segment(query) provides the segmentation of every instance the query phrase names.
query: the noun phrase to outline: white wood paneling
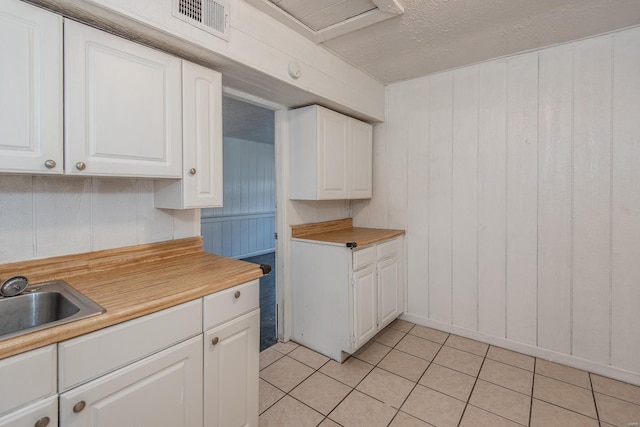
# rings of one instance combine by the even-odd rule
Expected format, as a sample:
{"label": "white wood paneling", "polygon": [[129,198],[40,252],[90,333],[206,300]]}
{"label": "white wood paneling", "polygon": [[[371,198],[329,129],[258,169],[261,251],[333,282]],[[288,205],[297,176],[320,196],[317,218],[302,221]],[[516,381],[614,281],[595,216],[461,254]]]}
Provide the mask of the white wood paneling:
{"label": "white wood paneling", "polygon": [[[377,159],[373,183],[389,181],[394,176],[389,170],[404,155],[409,169],[407,185],[408,301],[407,319],[617,378],[640,384],[640,339],[637,334],[640,266],[640,106],[640,27],[388,86],[388,119],[376,134]],[[372,202],[354,204],[355,222],[360,226],[389,226],[391,213],[403,211],[389,202],[392,185],[375,185]],[[477,294],[471,284],[477,270]],[[395,143],[404,138],[408,146]]]}
{"label": "white wood paneling", "polygon": [[478,315],[478,329],[483,332],[502,337],[506,337],[506,226],[506,86],[507,66],[506,61],[497,61],[479,65],[478,136],[478,171],[479,175],[478,192]]}
{"label": "white wood paneling", "polygon": [[408,121],[404,124],[408,130],[407,173],[408,179],[407,183],[408,191],[407,197],[412,203],[411,209],[407,209],[407,228],[412,231],[407,237],[407,265],[413,267],[408,269],[407,292],[407,311],[424,316],[428,316],[428,289],[426,285],[428,276],[428,221],[429,203],[428,180],[429,169],[424,160],[428,158],[429,142],[429,125],[430,119],[428,107],[425,101],[429,96],[429,79],[419,79],[408,85],[411,94],[408,99],[409,105],[409,110],[406,115]]}
{"label": "white wood paneling", "polygon": [[452,198],[452,323],[474,330],[478,324],[478,150],[478,67],[468,67],[453,72],[453,84],[454,89],[453,105]]}
{"label": "white wood paneling", "polygon": [[452,231],[451,226],[452,204],[452,120],[453,98],[453,79],[450,73],[432,76],[429,91],[430,126],[428,166],[429,170],[429,215],[428,219],[429,229],[429,312],[431,318],[450,323],[452,314],[451,260]]}
{"label": "white wood paneling", "polygon": [[516,57],[508,61],[507,94],[507,261],[506,269],[507,306],[507,338],[530,344],[536,344],[537,337],[536,330],[537,299],[536,291],[537,277],[537,163],[538,55],[534,53]]}
{"label": "white wood paneling", "polygon": [[0,176],[0,260],[8,262],[21,259],[32,259],[35,254],[35,236],[33,232],[34,220],[34,201],[33,197],[25,197],[25,194],[32,196],[33,182],[31,176]]}
{"label": "white wood paneling", "polygon": [[[34,177],[34,191],[35,203],[34,210],[35,224],[36,258],[43,258],[73,253],[89,252],[92,248],[91,217],[91,179],[69,179],[62,177]],[[30,195],[24,194],[25,198]]]}
{"label": "white wood paneling", "polygon": [[610,230],[611,118],[611,37],[603,37],[585,41],[575,45],[574,82],[574,120],[573,223],[573,329],[572,350],[575,355],[607,364],[609,356],[610,245]]}
{"label": "white wood paneling", "polygon": [[174,238],[173,219],[174,211],[165,209],[155,209],[155,199],[154,182],[151,180],[137,180],[137,197],[136,201],[137,205],[137,226],[138,242],[152,242],[170,240]]}
{"label": "white wood paneling", "polygon": [[[92,249],[97,250],[111,248],[115,245],[127,246],[137,244],[137,210],[131,207],[136,207],[136,181],[131,179],[102,179],[92,181],[92,193],[104,194],[101,198],[91,198],[91,217],[96,225],[92,227]],[[113,223],[118,223],[119,233],[113,233]]]}
{"label": "white wood paneling", "polygon": [[154,209],[153,181],[145,180],[63,177],[0,176],[0,263],[4,263],[91,251],[200,235],[199,210],[178,211]]}
{"label": "white wood paneling", "polygon": [[205,251],[235,258],[243,258],[275,251],[275,170],[274,145],[264,143],[233,138],[224,138],[224,169],[223,208],[203,209],[201,220]]}
{"label": "white wood paneling", "polygon": [[571,244],[572,210],[571,196],[572,186],[572,111],[573,45],[569,45],[542,51],[539,60],[539,98],[538,207],[538,315],[538,346],[570,354],[571,348],[571,287],[572,283],[571,266],[572,248]]}
{"label": "white wood paneling", "polygon": [[640,272],[640,105],[640,31],[629,31],[614,36],[613,114],[612,181],[613,186],[612,201],[612,276],[611,361],[613,365],[635,372],[640,372],[640,340],[637,329],[640,322],[640,288],[639,284]]}

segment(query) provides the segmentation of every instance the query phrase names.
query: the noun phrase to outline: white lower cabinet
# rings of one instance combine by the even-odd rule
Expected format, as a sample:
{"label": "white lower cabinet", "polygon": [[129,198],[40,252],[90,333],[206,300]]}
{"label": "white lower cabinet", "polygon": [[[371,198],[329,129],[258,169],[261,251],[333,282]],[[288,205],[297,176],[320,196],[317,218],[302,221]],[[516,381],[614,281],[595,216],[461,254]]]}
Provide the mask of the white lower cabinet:
{"label": "white lower cabinet", "polygon": [[59,423],[60,427],[121,427],[125,426],[146,427],[258,427],[259,333],[259,281],[255,280],[193,301],[63,342],[58,345]]}
{"label": "white lower cabinet", "polygon": [[377,324],[377,314],[376,310],[377,296],[377,289],[376,270],[375,265],[371,265],[354,273],[352,281],[353,285],[353,310],[354,347],[359,347],[375,335],[378,329]]}
{"label": "white lower cabinet", "polygon": [[258,426],[259,348],[259,310],[255,310],[234,320],[212,329],[204,332],[204,425],[208,427],[225,427]]}
{"label": "white lower cabinet", "polygon": [[152,427],[157,426],[188,427],[202,425],[202,336],[199,335],[112,373],[64,393],[60,395],[60,425],[69,427],[84,426],[108,427],[123,426]]}
{"label": "white lower cabinet", "polygon": [[343,245],[329,244],[299,239],[292,240],[293,312],[293,339],[298,342],[340,362],[359,348],[404,311],[404,275],[403,236],[392,239],[362,248],[348,248]]}
{"label": "white lower cabinet", "polygon": [[58,396],[56,395],[37,402],[15,411],[7,415],[0,417],[0,427],[53,427],[58,426]]}
{"label": "white lower cabinet", "polygon": [[4,359],[0,361],[0,427],[34,427],[57,426],[58,415],[56,387],[56,344],[30,351]]}

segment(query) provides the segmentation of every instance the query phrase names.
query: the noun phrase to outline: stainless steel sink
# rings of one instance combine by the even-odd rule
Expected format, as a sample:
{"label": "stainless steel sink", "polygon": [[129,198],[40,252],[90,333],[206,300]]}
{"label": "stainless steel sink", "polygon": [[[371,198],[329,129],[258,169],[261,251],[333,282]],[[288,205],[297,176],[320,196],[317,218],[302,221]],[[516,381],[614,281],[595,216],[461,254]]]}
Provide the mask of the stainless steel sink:
{"label": "stainless steel sink", "polygon": [[0,341],[39,330],[63,324],[105,312],[106,310],[76,290],[65,282],[57,280],[28,286],[22,294],[9,297],[0,297]]}

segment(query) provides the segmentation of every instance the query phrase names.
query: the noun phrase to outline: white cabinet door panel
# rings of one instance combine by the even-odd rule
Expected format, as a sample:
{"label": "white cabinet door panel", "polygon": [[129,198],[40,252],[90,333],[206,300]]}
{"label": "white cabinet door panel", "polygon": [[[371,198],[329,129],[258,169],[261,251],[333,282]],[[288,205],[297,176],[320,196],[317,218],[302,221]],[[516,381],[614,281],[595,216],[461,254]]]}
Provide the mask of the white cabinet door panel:
{"label": "white cabinet door panel", "polygon": [[400,289],[401,284],[400,277],[399,262],[397,258],[391,258],[378,263],[378,292],[379,328],[383,328],[401,314],[403,305],[402,296],[403,294]]}
{"label": "white cabinet door panel", "polygon": [[53,427],[58,425],[58,396],[56,395],[42,400],[6,415],[0,418],[0,427],[35,427],[39,421],[44,424],[48,418],[48,427]]}
{"label": "white cabinet door panel", "polygon": [[208,427],[224,427],[237,426],[258,427],[259,347],[259,309],[254,311],[225,324],[204,333],[204,425]]}
{"label": "white cabinet door panel", "polygon": [[[182,161],[181,62],[178,58],[69,20],[65,20],[65,113],[66,173],[71,174],[159,177],[181,178]],[[81,162],[85,164],[85,168],[76,166]]]}
{"label": "white cabinet door panel", "polygon": [[348,117],[326,109],[318,109],[318,174],[318,199],[347,199],[349,195],[349,152],[348,131],[349,121]]}
{"label": "white cabinet door panel", "polygon": [[[16,0],[3,1],[0,7],[0,77],[0,149],[0,172],[54,173],[61,174],[63,170],[62,81],[62,17]],[[55,167],[52,162],[49,169],[44,165],[47,160],[55,161]]]}
{"label": "white cabinet door panel", "polygon": [[219,72],[182,60],[183,145],[182,180],[156,180],[155,185],[155,208],[183,209],[221,207],[223,200],[222,85],[222,76]]}
{"label": "white cabinet door panel", "polygon": [[349,199],[366,199],[372,197],[372,155],[373,151],[372,142],[372,126],[366,123],[351,119],[349,123],[349,128],[351,145],[350,164],[351,181]]}
{"label": "white cabinet door panel", "polygon": [[354,293],[353,297],[354,301],[354,317],[353,321],[355,341],[354,347],[357,348],[375,335],[377,331],[376,288],[376,265],[370,266],[354,273]]}
{"label": "white cabinet door panel", "polygon": [[[202,425],[202,336],[200,335],[98,379],[60,395],[60,425],[67,427],[120,427],[125,426],[148,427],[189,427]],[[73,408],[80,402],[84,402],[85,407],[76,413]]]}
{"label": "white cabinet door panel", "polygon": [[48,346],[26,352],[0,360],[0,406],[0,414],[5,414],[28,403],[56,394],[56,359],[56,343]]}

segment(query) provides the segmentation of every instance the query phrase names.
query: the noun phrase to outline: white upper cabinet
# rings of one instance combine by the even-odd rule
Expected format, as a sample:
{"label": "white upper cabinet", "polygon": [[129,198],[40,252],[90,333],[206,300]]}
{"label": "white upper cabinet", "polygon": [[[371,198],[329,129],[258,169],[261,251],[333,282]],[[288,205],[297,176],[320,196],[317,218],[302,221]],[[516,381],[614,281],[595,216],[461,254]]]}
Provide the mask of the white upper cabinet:
{"label": "white upper cabinet", "polygon": [[168,180],[159,180],[155,182],[155,206],[159,208],[184,209],[192,208],[221,207],[223,199],[222,173],[223,169],[222,120],[222,77],[219,72],[182,60],[182,97],[183,151],[182,180],[178,181]]}
{"label": "white upper cabinet", "polygon": [[65,108],[65,153],[66,173],[97,176],[182,178],[181,59],[69,20],[65,20],[64,56]]}
{"label": "white upper cabinet", "polygon": [[354,119],[350,119],[349,125],[350,139],[350,169],[351,184],[350,187],[350,199],[364,199],[372,197],[372,126],[366,123],[358,121]]}
{"label": "white upper cabinet", "polygon": [[315,105],[290,111],[291,190],[290,199],[311,200],[359,199],[371,198],[372,192],[372,129],[371,125],[319,106]]}
{"label": "white upper cabinet", "polygon": [[0,81],[0,155],[0,172],[58,173],[63,173],[62,81],[62,17],[16,0],[7,0],[2,2],[0,9]]}

